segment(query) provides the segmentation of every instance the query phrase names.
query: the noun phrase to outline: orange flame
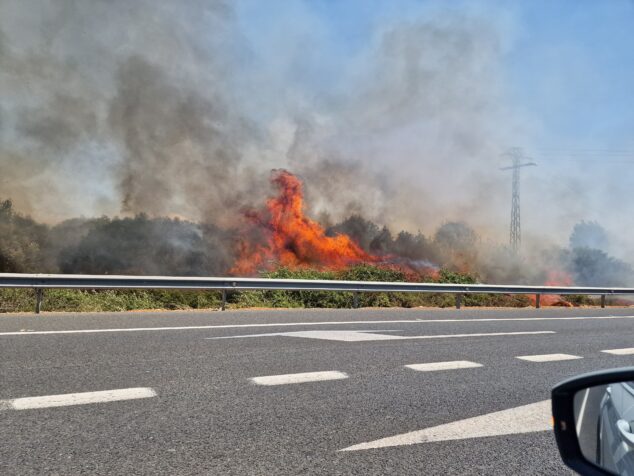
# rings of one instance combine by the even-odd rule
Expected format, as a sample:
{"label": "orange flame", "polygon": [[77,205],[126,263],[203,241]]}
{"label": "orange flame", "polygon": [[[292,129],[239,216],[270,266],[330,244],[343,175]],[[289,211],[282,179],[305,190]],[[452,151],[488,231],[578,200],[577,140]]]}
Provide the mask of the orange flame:
{"label": "orange flame", "polygon": [[[573,279],[569,274],[560,270],[550,270],[548,274],[547,278],[544,284],[546,286],[573,286]],[[540,301],[543,306],[558,306],[571,307],[571,304],[558,295],[542,295]],[[531,300],[535,303],[535,297],[531,295]]]}
{"label": "orange flame", "polygon": [[273,170],[271,181],[277,188],[279,192],[277,196],[267,200],[266,209],[261,211],[249,211],[244,214],[253,223],[256,233],[263,233],[261,244],[256,244],[244,240],[238,244],[238,258],[230,272],[234,275],[250,275],[262,269],[270,270],[278,266],[297,268],[312,266],[322,269],[341,269],[351,265],[370,262],[377,262],[378,258],[367,253],[348,236],[341,234],[332,237],[327,236],[322,226],[305,215],[302,182],[296,176],[285,170]]}

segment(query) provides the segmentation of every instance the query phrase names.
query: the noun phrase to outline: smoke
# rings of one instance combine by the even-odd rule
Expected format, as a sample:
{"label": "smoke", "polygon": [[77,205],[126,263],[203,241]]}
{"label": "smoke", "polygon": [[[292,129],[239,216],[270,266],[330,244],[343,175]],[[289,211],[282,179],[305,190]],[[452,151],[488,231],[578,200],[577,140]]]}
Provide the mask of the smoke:
{"label": "smoke", "polygon": [[113,134],[122,146],[123,160],[116,173],[123,212],[146,212],[152,215],[174,214],[201,219],[212,217],[218,222],[226,221],[226,215],[229,211],[235,217],[236,205],[240,204],[245,185],[239,172],[241,158],[239,138],[252,135],[247,124],[233,116],[221,98],[208,99],[198,94],[195,90],[170,82],[162,70],[139,57],[132,57],[120,65],[117,77],[117,93],[111,104],[108,118]]}
{"label": "smoke", "polygon": [[[541,281],[544,273],[518,262],[500,243],[507,240],[509,177],[498,170],[501,151],[513,144],[531,144],[536,136],[536,121],[514,106],[504,62],[514,43],[517,26],[508,10],[493,11],[478,4],[458,11],[441,2],[422,7],[416,15],[388,15],[355,46],[339,44],[307,1],[261,7],[245,1],[185,0],[178,2],[148,0],[1,0],[0,11],[0,198],[12,198],[15,208],[51,226],[51,244],[42,245],[63,270],[134,270],[135,264],[107,266],[121,244],[126,260],[137,251],[119,229],[142,240],[164,241],[175,257],[167,269],[150,265],[160,251],[142,255],[139,271],[204,274],[228,269],[233,258],[231,245],[246,209],[257,209],[271,193],[268,180],[270,169],[285,168],[303,178],[309,215],[330,226],[329,234],[348,233],[364,250],[469,271],[477,269],[483,279]],[[557,211],[542,209],[547,229],[538,230],[535,215],[527,214],[534,233],[525,234],[527,261],[548,264],[545,255],[563,253],[547,237],[567,235],[573,222],[586,218],[572,191],[584,188],[579,183],[558,178],[559,185],[534,185],[539,194],[563,205]],[[563,265],[602,260],[580,257],[557,260]],[[192,256],[201,256],[205,269],[191,265]],[[63,220],[104,215],[118,218]],[[102,245],[106,251],[99,258],[91,253]],[[210,251],[209,243],[215,243],[219,253]],[[273,18],[259,18],[265,9]],[[135,236],[135,225],[146,231]]]}
{"label": "smoke", "polygon": [[185,1],[182,5],[148,1],[137,2],[93,0],[88,2],[64,1],[5,1],[0,6],[0,70],[0,92],[7,101],[3,102],[0,158],[2,194],[13,197],[18,207],[49,223],[75,215],[124,214],[178,215],[198,219],[206,218],[210,209],[220,216],[228,204],[235,204],[249,184],[238,172],[244,139],[254,142],[256,134],[231,104],[233,91],[229,91],[231,50],[227,48],[232,12],[223,2]]}
{"label": "smoke", "polygon": [[[422,19],[385,25],[376,33],[374,41],[364,53],[352,59],[343,82],[347,86],[341,95],[334,93],[324,100],[317,117],[307,118],[298,127],[290,154],[292,170],[297,170],[310,185],[309,200],[319,212],[324,208],[337,220],[353,213],[362,213],[371,219],[398,227],[430,232],[443,221],[468,218],[495,234],[499,228],[499,205],[506,191],[500,183],[505,177],[490,178],[499,161],[500,145],[513,141],[515,120],[505,106],[504,89],[501,83],[500,59],[504,52],[504,38],[495,22],[458,13],[432,10]],[[316,200],[310,195],[318,189]]]}
{"label": "smoke", "polygon": [[[452,173],[453,165],[490,162],[504,141],[499,125],[509,123],[501,104],[498,64],[503,50],[500,26],[480,16],[431,9],[425,19],[388,23],[375,32],[373,43],[350,59],[338,76],[338,88],[316,91],[294,77],[299,72],[290,65],[308,68],[304,52],[290,46],[287,37],[276,40],[276,62],[243,32],[233,5],[220,1],[153,2],[5,0],[0,6],[0,93],[7,99],[1,112],[2,140],[0,147],[1,193],[12,198],[17,207],[48,223],[79,215],[148,213],[152,216],[166,215],[230,225],[242,207],[255,205],[266,195],[268,170],[286,166],[306,179],[309,204],[315,213],[327,211],[337,221],[355,212],[393,226],[429,229],[439,224],[436,211],[449,193],[435,184],[453,179],[460,191],[444,209],[467,211],[484,178],[473,179],[472,166],[459,178]],[[287,84],[290,92],[281,98],[271,97]],[[319,44],[324,32],[314,31],[312,41]],[[448,210],[442,219],[460,218]],[[493,196],[482,207],[495,208]]]}
{"label": "smoke", "polygon": [[[87,224],[86,228],[87,232],[72,246],[67,245],[61,249],[57,258],[60,271],[66,273],[122,274],[145,275],[197,275],[222,274],[227,270],[231,262],[231,250],[227,247],[228,237],[220,230],[212,226],[204,226],[176,219],[150,219],[145,214],[130,218],[110,220],[105,218]],[[70,235],[75,223],[66,225],[62,224],[56,227],[53,231],[58,239],[62,235]]]}

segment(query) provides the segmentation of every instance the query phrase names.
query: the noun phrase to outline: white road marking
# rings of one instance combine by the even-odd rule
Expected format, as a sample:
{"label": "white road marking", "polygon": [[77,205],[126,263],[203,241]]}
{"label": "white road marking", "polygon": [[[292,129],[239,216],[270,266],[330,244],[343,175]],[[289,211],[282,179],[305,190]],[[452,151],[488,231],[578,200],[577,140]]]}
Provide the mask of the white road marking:
{"label": "white road marking", "polygon": [[462,319],[434,319],[426,320],[420,319],[398,320],[332,321],[308,322],[276,323],[215,325],[191,326],[151,327],[129,328],[85,329],[67,330],[41,331],[23,331],[1,332],[0,336],[28,336],[37,335],[82,334],[128,332],[169,331],[249,328],[284,327],[352,325],[367,324],[402,324],[417,323],[422,324],[480,322],[531,321],[567,321],[609,319],[634,319],[634,316],[588,316],[584,317],[541,317],[519,318],[484,318]]}
{"label": "white road marking", "polygon": [[418,444],[423,443],[457,440],[546,431],[553,429],[550,425],[551,407],[550,399],[540,402],[504,410],[428,428],[351,446],[338,451],[353,451]]}
{"label": "white road marking", "polygon": [[515,358],[519,359],[532,362],[543,362],[560,361],[580,359],[583,357],[574,355],[566,354],[560,354],[548,354],[536,355],[518,356]]}
{"label": "white road marking", "polygon": [[634,348],[622,348],[618,349],[613,349],[603,350],[600,352],[616,355],[630,355],[634,354]]}
{"label": "white road marking", "polygon": [[347,379],[348,375],[345,373],[337,371],[323,371],[319,372],[313,372],[290,374],[288,374],[256,377],[249,379],[257,385],[263,385],[267,386],[304,383],[311,382],[335,380]]}
{"label": "white road marking", "polygon": [[433,371],[451,370],[458,369],[464,369],[482,367],[483,365],[479,363],[468,361],[449,361],[445,362],[436,362],[419,364],[415,364],[405,365],[405,367],[413,370],[426,372]]}
{"label": "white road marking", "polygon": [[586,404],[588,399],[589,393],[590,388],[587,388],[585,391],[580,409],[576,425],[576,429],[577,435],[580,435],[581,433],[582,424],[584,416]]}
{"label": "white road marking", "polygon": [[[401,340],[402,336],[379,334],[368,331],[345,331],[303,331],[283,333],[261,334],[250,335],[245,337],[258,337],[263,335],[268,336],[283,336],[307,338],[325,340],[349,342],[388,340]],[[231,336],[227,337],[220,337],[216,339],[231,338],[239,338],[243,336]],[[206,338],[211,340],[212,338]]]}
{"label": "white road marking", "polygon": [[111,402],[155,397],[158,394],[151,388],[130,388],[126,389],[121,389],[102,391],[64,394],[33,397],[29,397],[6,400],[0,400],[0,410],[18,410],[37,409],[68,406]]}
{"label": "white road marking", "polygon": [[254,334],[234,336],[228,336],[205,338],[206,340],[213,340],[247,338],[280,336],[349,342],[368,341],[401,340],[437,339],[450,338],[486,337],[497,336],[533,335],[550,334],[555,334],[555,331],[529,331],[507,332],[485,333],[448,334],[436,335],[406,336],[377,334],[364,331],[295,331],[297,332],[276,333]]}

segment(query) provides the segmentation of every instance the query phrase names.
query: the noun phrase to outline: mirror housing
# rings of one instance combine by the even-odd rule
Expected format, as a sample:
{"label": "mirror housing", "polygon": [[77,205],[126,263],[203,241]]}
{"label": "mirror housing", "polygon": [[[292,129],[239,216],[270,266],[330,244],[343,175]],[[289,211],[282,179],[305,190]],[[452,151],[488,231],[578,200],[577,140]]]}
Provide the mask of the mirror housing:
{"label": "mirror housing", "polygon": [[554,433],[560,454],[565,464],[580,474],[589,476],[614,474],[585,459],[580,446],[576,428],[574,408],[574,398],[577,393],[591,387],[595,387],[634,380],[634,367],[630,367],[589,373],[577,376],[557,384],[551,391]]}

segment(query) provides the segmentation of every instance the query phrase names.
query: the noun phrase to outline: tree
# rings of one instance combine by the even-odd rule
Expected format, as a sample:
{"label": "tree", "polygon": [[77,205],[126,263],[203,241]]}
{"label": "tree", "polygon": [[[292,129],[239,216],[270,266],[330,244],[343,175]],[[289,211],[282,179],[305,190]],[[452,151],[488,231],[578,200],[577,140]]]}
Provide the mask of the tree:
{"label": "tree", "polygon": [[385,225],[378,234],[374,238],[370,244],[370,251],[375,254],[384,255],[389,254],[393,247],[393,239],[391,233]]}
{"label": "tree", "polygon": [[580,248],[586,248],[606,250],[608,246],[608,237],[604,228],[596,222],[589,222],[581,221],[575,225],[569,239],[570,247],[571,249]]}
{"label": "tree", "polygon": [[338,234],[343,234],[347,235],[366,251],[370,251],[370,245],[372,241],[380,232],[379,227],[371,221],[365,219],[359,215],[353,215],[342,222],[328,229],[326,233],[330,236]]}
{"label": "tree", "polygon": [[59,261],[62,271],[66,273],[107,274],[169,275],[195,276],[225,273],[230,264],[231,252],[228,246],[231,241],[226,234],[212,225],[202,225],[183,220],[163,218],[151,218],[141,213],[133,218],[115,219],[102,218],[94,221],[92,227],[75,245],[64,248],[60,254]]}
{"label": "tree", "polygon": [[434,242],[438,247],[441,257],[442,264],[450,269],[462,272],[468,272],[473,270],[477,262],[477,247],[478,237],[474,230],[463,222],[448,222],[439,227],[434,236]]}
{"label": "tree", "polygon": [[611,257],[604,252],[598,249],[585,247],[572,249],[569,260],[569,266],[574,277],[574,282],[579,285],[586,286],[630,286],[634,281],[634,274],[632,269],[627,263]]}
{"label": "tree", "polygon": [[439,227],[434,236],[434,240],[439,246],[453,250],[458,250],[463,251],[473,249],[477,243],[478,237],[475,231],[465,223],[461,222],[447,222]]}
{"label": "tree", "polygon": [[401,231],[397,236],[393,243],[393,252],[398,255],[413,260],[423,260],[436,261],[437,253],[433,244],[420,232],[416,236],[406,231]]}
{"label": "tree", "polygon": [[48,229],[45,225],[39,224],[30,218],[15,212],[11,200],[0,201],[0,272],[43,272],[50,271],[43,258],[42,249],[47,240]]}

